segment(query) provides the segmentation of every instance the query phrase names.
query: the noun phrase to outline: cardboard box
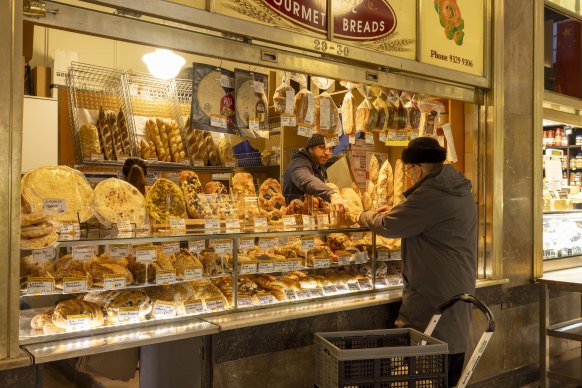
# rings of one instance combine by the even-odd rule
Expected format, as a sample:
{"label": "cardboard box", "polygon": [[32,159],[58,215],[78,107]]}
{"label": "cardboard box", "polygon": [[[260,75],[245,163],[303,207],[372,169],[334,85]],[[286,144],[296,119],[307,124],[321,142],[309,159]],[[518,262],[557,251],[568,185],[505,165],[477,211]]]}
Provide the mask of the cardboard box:
{"label": "cardboard box", "polygon": [[31,73],[32,77],[32,91],[33,95],[43,97],[51,97],[50,82],[51,84],[51,68],[43,66],[37,66],[33,68]]}
{"label": "cardboard box", "polygon": [[33,23],[23,22],[23,55],[25,58],[25,63],[28,63],[31,59],[33,54],[34,32],[34,27]]}

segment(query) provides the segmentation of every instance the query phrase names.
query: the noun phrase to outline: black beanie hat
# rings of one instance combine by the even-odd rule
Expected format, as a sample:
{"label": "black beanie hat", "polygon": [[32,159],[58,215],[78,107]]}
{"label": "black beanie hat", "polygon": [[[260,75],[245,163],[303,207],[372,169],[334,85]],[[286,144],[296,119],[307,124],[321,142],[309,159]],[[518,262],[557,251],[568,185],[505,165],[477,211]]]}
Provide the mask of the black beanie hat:
{"label": "black beanie hat", "polygon": [[324,145],[325,143],[325,139],[321,134],[317,133],[314,133],[312,137],[308,139],[306,146],[306,149],[308,149],[315,146]]}
{"label": "black beanie hat", "polygon": [[406,164],[437,163],[443,163],[446,159],[446,149],[440,146],[440,145],[436,139],[429,137],[419,137],[409,142],[408,146],[404,150],[402,154],[402,161]]}

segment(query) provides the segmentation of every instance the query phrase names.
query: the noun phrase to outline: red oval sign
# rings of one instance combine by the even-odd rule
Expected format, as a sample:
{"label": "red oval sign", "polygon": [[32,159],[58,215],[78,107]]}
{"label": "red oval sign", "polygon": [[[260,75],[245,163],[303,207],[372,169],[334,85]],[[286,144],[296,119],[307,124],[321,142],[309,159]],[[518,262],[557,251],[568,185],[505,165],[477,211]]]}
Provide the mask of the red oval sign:
{"label": "red oval sign", "polygon": [[[334,0],[334,36],[346,40],[373,40],[392,33],[396,27],[397,23],[396,15],[389,3],[385,0]],[[267,5],[287,20],[294,24],[314,32],[325,34],[327,30],[327,9],[325,0],[263,0]]]}

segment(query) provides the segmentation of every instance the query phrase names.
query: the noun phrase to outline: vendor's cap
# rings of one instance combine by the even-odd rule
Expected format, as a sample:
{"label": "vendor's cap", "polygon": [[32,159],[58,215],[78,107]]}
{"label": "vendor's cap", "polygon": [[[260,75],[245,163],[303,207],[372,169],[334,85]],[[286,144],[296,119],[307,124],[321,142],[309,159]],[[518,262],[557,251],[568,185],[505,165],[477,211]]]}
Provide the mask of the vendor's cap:
{"label": "vendor's cap", "polygon": [[436,139],[429,137],[419,137],[409,142],[408,146],[404,150],[402,154],[402,161],[406,164],[437,163],[443,163],[446,159],[446,149],[440,146],[440,145]]}
{"label": "vendor's cap", "polygon": [[307,141],[306,148],[309,149],[309,148],[325,144],[325,139],[321,134],[317,133],[316,133]]}

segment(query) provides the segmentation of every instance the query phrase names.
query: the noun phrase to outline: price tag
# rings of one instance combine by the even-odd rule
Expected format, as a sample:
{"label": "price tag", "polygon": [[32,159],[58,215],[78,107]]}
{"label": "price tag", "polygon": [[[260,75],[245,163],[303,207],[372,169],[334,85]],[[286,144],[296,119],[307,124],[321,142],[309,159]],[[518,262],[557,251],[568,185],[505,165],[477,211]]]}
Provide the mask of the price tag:
{"label": "price tag", "polygon": [[313,250],[315,246],[315,241],[313,237],[309,238],[305,238],[301,240],[301,249],[306,251]]}
{"label": "price tag", "polygon": [[384,250],[381,250],[377,251],[377,260],[380,261],[388,261],[390,258],[390,251]]}
{"label": "price tag", "polygon": [[268,294],[266,295],[262,295],[258,296],[259,303],[261,306],[264,305],[268,305],[277,303],[277,301],[274,297],[273,295]]}
{"label": "price tag", "polygon": [[356,135],[354,134],[350,135],[349,136],[349,144],[355,145],[356,143]]}
{"label": "price tag", "polygon": [[132,226],[130,222],[126,220],[120,220],[115,223],[115,230],[116,228],[118,232],[131,232],[132,230]]}
{"label": "price tag", "polygon": [[129,245],[127,244],[112,244],[108,246],[108,248],[110,257],[114,258],[127,257],[129,254]]}
{"label": "price tag", "polygon": [[154,303],[153,310],[153,314],[156,319],[166,319],[175,317],[176,313],[176,307],[174,302],[164,301],[159,300]]}
{"label": "price tag", "polygon": [[257,262],[246,262],[244,263],[240,263],[239,266],[239,274],[255,274],[257,271]]}
{"label": "price tag", "polygon": [[325,214],[321,215],[317,215],[317,224],[325,226],[325,225],[329,225],[329,215]]}
{"label": "price tag", "polygon": [[292,244],[296,243],[296,242],[301,240],[301,236],[295,235],[291,236],[288,236],[287,239],[287,244]]}
{"label": "price tag", "polygon": [[92,161],[96,161],[101,162],[99,161],[104,161],[104,156],[101,154],[91,154],[90,156],[90,160]]}
{"label": "price tag", "polygon": [[350,256],[340,256],[338,259],[338,265],[349,265],[350,263]]}
{"label": "price tag", "polygon": [[231,219],[226,219],[226,229],[240,229],[240,220],[237,218],[229,218]]}
{"label": "price tag", "polygon": [[205,219],[205,229],[208,230],[213,230],[220,229],[220,218],[208,217],[206,218]]}
{"label": "price tag", "polygon": [[76,234],[74,235],[80,234],[80,227],[79,223],[62,223],[59,230],[59,234],[63,235],[70,234]]}
{"label": "price tag", "polygon": [[193,253],[198,253],[202,252],[205,248],[205,240],[199,240],[195,241],[188,241],[188,250]]}
{"label": "price tag", "polygon": [[305,137],[310,138],[313,136],[313,128],[311,127],[306,126],[302,125],[299,125],[297,128],[297,135]]}
{"label": "price tag", "polygon": [[151,164],[155,164],[159,162],[160,161],[156,158],[158,157],[151,157],[146,159],[147,163]]}
{"label": "price tag", "polygon": [[254,87],[255,93],[260,94],[264,94],[264,83],[259,81],[254,81]]}
{"label": "price tag", "polygon": [[186,230],[186,226],[184,218],[172,217],[170,219],[170,229],[179,230]]}
{"label": "price tag", "polygon": [[202,160],[193,160],[192,163],[193,167],[203,167],[205,166],[205,162]]}
{"label": "price tag", "polygon": [[67,206],[66,205],[66,199],[54,198],[48,198],[43,200],[43,209],[45,213],[50,214],[62,214],[66,213]]}
{"label": "price tag", "polygon": [[289,301],[293,301],[298,300],[298,297],[294,289],[284,289],[283,291],[286,297]]}
{"label": "price tag", "polygon": [[369,279],[359,279],[358,282],[359,285],[361,290],[365,290],[370,289],[372,288],[371,283]]}
{"label": "price tag", "polygon": [[63,293],[80,293],[87,292],[87,279],[83,277],[64,277],[63,280]]}
{"label": "price tag", "polygon": [[261,260],[259,261],[258,262],[258,272],[261,273],[271,273],[274,271],[273,262],[271,261],[265,260]]}
{"label": "price tag", "polygon": [[343,284],[339,284],[341,285],[337,285],[336,288],[339,293],[344,293],[349,292],[349,288],[345,285]]}
{"label": "price tag", "polygon": [[296,122],[296,116],[292,114],[282,114],[281,117],[281,126],[286,127],[294,127],[297,125]]}
{"label": "price tag", "polygon": [[54,259],[56,255],[56,250],[53,248],[43,248],[45,249],[40,249],[32,250],[32,252],[33,260],[38,263],[43,263],[50,260]]}
{"label": "price tag", "polygon": [[338,292],[338,290],[335,285],[330,285],[323,287],[323,290],[325,294],[326,295],[330,295],[337,294]]}
{"label": "price tag", "polygon": [[231,253],[233,249],[233,245],[232,240],[228,239],[230,240],[217,240],[216,239],[214,248],[216,253],[216,254],[220,255],[224,254]]}
{"label": "price tag", "polygon": [[354,241],[361,240],[363,238],[363,234],[360,232],[355,232],[351,234],[351,240]]}
{"label": "price tag", "polygon": [[277,261],[273,263],[273,272],[286,272],[290,270],[289,267],[288,262],[278,261]]}
{"label": "price tag", "polygon": [[198,300],[188,300],[184,302],[184,309],[186,314],[199,314],[204,312],[204,306],[201,300],[197,299]]}
{"label": "price tag", "polygon": [[134,323],[139,322],[139,307],[120,307],[118,311],[118,322],[121,323]]}
{"label": "price tag", "polygon": [[324,140],[326,149],[327,148],[332,148],[338,145],[339,145],[339,139],[336,135],[336,137],[330,137],[332,138],[325,137]]}
{"label": "price tag", "polygon": [[252,130],[259,130],[260,128],[260,122],[257,120],[249,120],[249,129]]}
{"label": "price tag", "polygon": [[295,91],[293,90],[286,90],[285,97],[285,113],[288,114],[292,114],[294,109],[294,105]]}
{"label": "price tag", "polygon": [[327,258],[325,259],[314,259],[314,268],[329,268],[331,265],[331,260]]}
{"label": "price tag", "polygon": [[320,288],[314,288],[316,289],[311,289],[309,290],[311,298],[312,297],[321,297],[325,296],[323,290]]}
{"label": "price tag", "polygon": [[180,159],[179,162],[179,164],[187,166],[191,165],[190,164],[190,160],[188,159]]}
{"label": "price tag", "polygon": [[400,260],[402,259],[401,255],[401,251],[391,251],[390,254],[390,260]]}
{"label": "price tag", "polygon": [[387,139],[387,136],[386,132],[380,132],[379,135],[379,140],[381,143],[385,143]]}
{"label": "price tag", "polygon": [[237,302],[237,306],[240,307],[253,307],[254,305],[252,298],[248,297],[238,297]]}
{"label": "price tag", "polygon": [[194,266],[190,266],[192,267],[188,267],[184,268],[183,280],[199,280],[203,278],[203,268]]}
{"label": "price tag", "polygon": [[239,249],[244,251],[248,251],[249,250],[254,249],[255,245],[255,239],[253,238],[248,239],[246,238],[241,238],[239,241]]}
{"label": "price tag", "polygon": [[207,309],[208,310],[214,311],[219,310],[224,310],[225,306],[224,305],[224,301],[220,298],[216,298],[218,299],[206,299],[205,301]]}
{"label": "price tag", "polygon": [[328,99],[320,99],[320,113],[319,118],[320,118],[319,122],[320,128],[325,129],[329,129],[331,125],[330,118],[330,100]]}
{"label": "price tag", "polygon": [[54,290],[54,279],[49,277],[28,277],[27,284],[27,295],[35,295],[52,294]]}
{"label": "price tag", "polygon": [[156,273],[156,284],[159,285],[164,285],[171,284],[176,282],[176,271],[174,270],[157,270]]}
{"label": "price tag", "polygon": [[221,74],[220,79],[220,86],[224,88],[233,89],[234,89],[234,78],[229,76],[225,74]]}
{"label": "price tag", "polygon": [[73,332],[85,330],[89,330],[91,327],[91,314],[79,314],[77,315],[68,315],[66,318],[66,332]]}
{"label": "price tag", "polygon": [[386,279],[376,279],[375,284],[376,287],[381,287],[383,288],[388,287],[388,283]]}
{"label": "price tag", "polygon": [[268,226],[268,222],[266,218],[254,218],[254,227],[257,228],[265,228]]}
{"label": "price tag", "polygon": [[270,250],[274,249],[275,245],[275,239],[273,238],[265,238],[261,237],[260,239],[259,237],[259,241],[258,245],[260,249],[266,250]]}
{"label": "price tag", "polygon": [[348,283],[348,289],[353,292],[358,291],[362,290],[361,289],[358,283],[353,282],[349,282],[351,283]]}
{"label": "price tag", "polygon": [[116,274],[104,274],[103,277],[104,281],[103,288],[106,290],[114,290],[124,288],[126,285],[126,279],[124,275]]}
{"label": "price tag", "polygon": [[236,167],[236,162],[234,161],[229,161],[225,162],[225,167]]}
{"label": "price tag", "polygon": [[180,251],[180,244],[177,240],[176,242],[165,242],[161,244],[161,250],[164,255],[166,255],[170,256]]}
{"label": "price tag", "polygon": [[228,122],[227,117],[223,115],[211,114],[210,119],[210,125],[214,127],[223,128],[227,128],[227,124]]}
{"label": "price tag", "polygon": [[135,254],[137,263],[138,262],[149,262],[153,261],[157,259],[157,252],[155,248],[142,248],[138,249],[135,249]]}
{"label": "price tag", "polygon": [[283,219],[283,225],[286,226],[296,226],[296,220],[294,216],[293,216],[285,215],[287,216],[283,216],[282,221]]}
{"label": "price tag", "polygon": [[366,133],[365,136],[365,144],[374,144],[374,137],[373,133]]}
{"label": "price tag", "polygon": [[300,290],[296,292],[299,299],[303,299],[302,300],[311,298],[311,294],[309,290]]}

